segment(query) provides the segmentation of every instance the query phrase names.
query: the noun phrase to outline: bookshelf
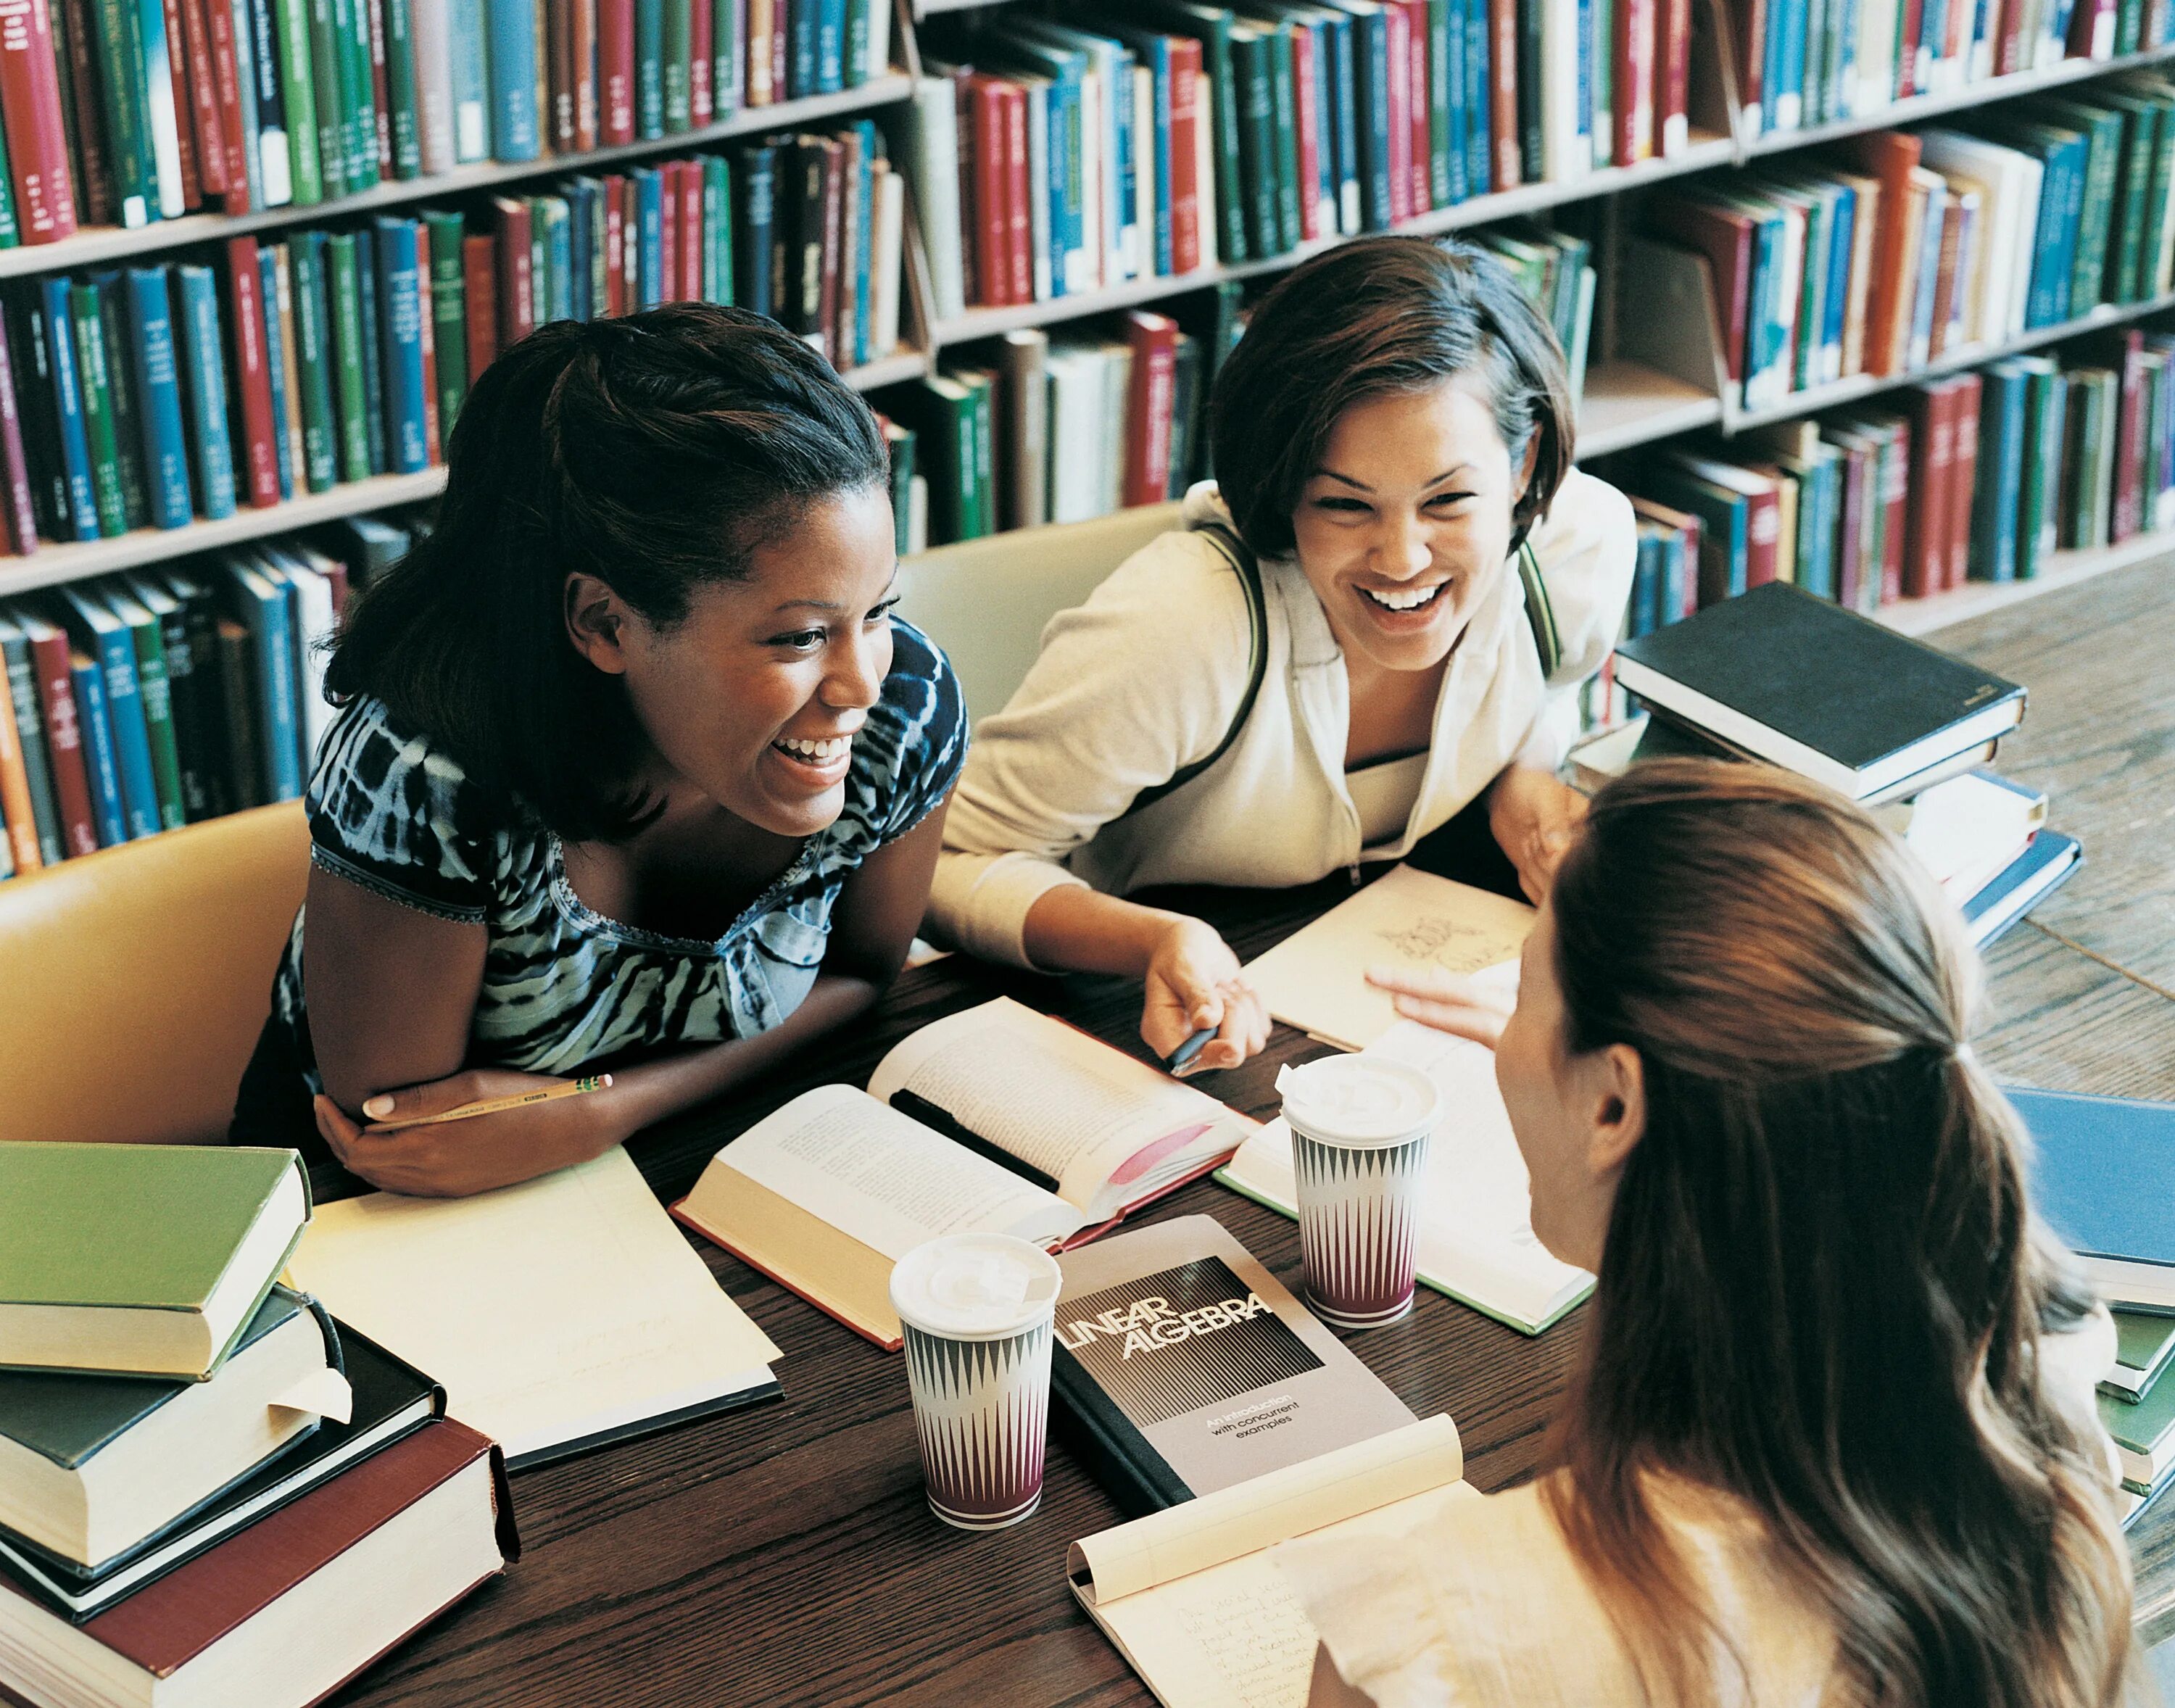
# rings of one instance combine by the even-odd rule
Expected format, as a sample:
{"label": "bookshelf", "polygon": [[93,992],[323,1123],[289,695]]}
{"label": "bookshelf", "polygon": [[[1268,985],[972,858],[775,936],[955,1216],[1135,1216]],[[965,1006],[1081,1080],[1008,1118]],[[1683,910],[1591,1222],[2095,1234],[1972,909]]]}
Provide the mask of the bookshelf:
{"label": "bookshelf", "polygon": [[[1954,624],[2001,610],[2159,556],[2175,555],[2175,530],[2146,531],[2105,548],[2058,551],[2031,580],[2007,583],[1972,583],[1949,591],[1882,607],[1875,615],[1887,626],[1901,633],[1922,637]],[[2175,575],[2175,563],[2169,564],[2169,572]]]}

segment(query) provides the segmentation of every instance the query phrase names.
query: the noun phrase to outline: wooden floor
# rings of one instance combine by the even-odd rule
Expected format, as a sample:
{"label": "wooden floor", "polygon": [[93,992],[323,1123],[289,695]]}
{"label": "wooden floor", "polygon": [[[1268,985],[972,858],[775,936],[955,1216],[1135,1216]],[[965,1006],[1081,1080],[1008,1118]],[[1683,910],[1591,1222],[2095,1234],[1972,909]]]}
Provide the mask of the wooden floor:
{"label": "wooden floor", "polygon": [[[701,1247],[714,1273],[783,1347],[784,1402],[522,1475],[513,1487],[526,1555],[504,1579],[382,1662],[339,1699],[341,1704],[683,1708],[683,1705],[887,1705],[887,1708],[1146,1705],[1150,1698],[1064,1590],[1065,1545],[1120,1516],[1100,1489],[1054,1445],[1043,1510],[1012,1531],[968,1537],[939,1526],[923,1507],[903,1367],[721,1252]],[[2024,734],[2003,746],[2001,768],[2049,790],[2054,825],[2082,841],[2090,863],[2034,919],[2015,928],[1991,955],[1993,1020],[1981,1051],[2006,1078],[2060,1088],[2175,1098],[2175,568],[2161,560],[1947,631],[1937,640],[2028,684],[2032,697]],[[1531,1340],[1429,1293],[1412,1320],[1352,1343],[1418,1413],[1447,1409],[1464,1435],[1471,1480],[1490,1490],[1530,1475],[1582,1337],[1582,1312]],[[1123,1044],[1136,1018],[1137,993],[1111,979],[1051,981],[994,973],[950,960],[912,973],[858,1034],[751,1096],[697,1113],[643,1136],[634,1152],[660,1196],[678,1196],[713,1150],[794,1093],[827,1079],[861,1079],[888,1044],[930,1018],[1003,991],[1037,1002]],[[1195,897],[1245,954],[1257,952],[1347,892],[1340,877],[1304,892]],[[1298,1271],[1293,1224],[1206,1181],[1178,1194],[1163,1213],[1214,1212],[1288,1283]],[[2140,1629],[2149,1641],[2175,1629],[2175,1519],[2159,1512],[2136,1533]],[[1262,1059],[1207,1087],[1256,1114],[1272,1109],[1275,1066],[1315,1050],[1284,1029]]]}

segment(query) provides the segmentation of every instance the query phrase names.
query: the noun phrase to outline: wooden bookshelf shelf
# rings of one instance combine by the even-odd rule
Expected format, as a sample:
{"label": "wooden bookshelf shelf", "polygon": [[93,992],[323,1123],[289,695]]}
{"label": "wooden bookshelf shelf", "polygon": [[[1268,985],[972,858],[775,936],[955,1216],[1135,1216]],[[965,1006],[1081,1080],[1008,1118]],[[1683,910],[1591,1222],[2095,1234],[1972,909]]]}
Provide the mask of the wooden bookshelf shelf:
{"label": "wooden bookshelf shelf", "polygon": [[427,202],[592,171],[619,162],[675,155],[732,138],[792,129],[899,103],[911,95],[912,80],[905,74],[892,74],[838,94],[748,108],[709,126],[667,137],[572,155],[547,155],[530,162],[479,164],[444,173],[382,183],[361,193],[301,207],[290,205],[238,214],[193,214],[134,228],[91,227],[57,242],[0,250],[0,279],[106,266],[130,258],[178,250],[261,230],[344,220]]}
{"label": "wooden bookshelf shelf", "polygon": [[2057,552],[2036,577],[2026,581],[2005,583],[1971,583],[1950,591],[1884,607],[1876,614],[1880,621],[1901,633],[1920,636],[2164,555],[2175,560],[2175,529],[2141,533],[2115,545]]}
{"label": "wooden bookshelf shelf", "polygon": [[1594,364],[1587,371],[1579,415],[1577,453],[1581,463],[1720,421],[1722,402],[1711,393],[1634,361],[1619,360]]}
{"label": "wooden bookshelf shelf", "polygon": [[1978,108],[1993,103],[2054,89],[2128,69],[2156,66],[2175,59],[2175,46],[2154,48],[2110,59],[2066,58],[2050,67],[1973,82],[1955,89],[1901,100],[1870,112],[1816,126],[1770,133],[1749,140],[1740,152],[1745,160],[1790,152],[1855,134],[1908,125],[1944,114]]}

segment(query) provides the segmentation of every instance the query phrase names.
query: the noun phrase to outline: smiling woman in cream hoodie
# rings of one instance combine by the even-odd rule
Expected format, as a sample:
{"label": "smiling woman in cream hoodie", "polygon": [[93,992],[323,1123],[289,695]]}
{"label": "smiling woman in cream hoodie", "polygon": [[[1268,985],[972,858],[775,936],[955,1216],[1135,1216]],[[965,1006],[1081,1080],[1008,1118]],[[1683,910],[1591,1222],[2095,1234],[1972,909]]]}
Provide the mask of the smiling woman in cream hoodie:
{"label": "smiling woman in cream hoodie", "polygon": [[[1192,882],[1283,887],[1406,853],[1418,838],[1484,796],[1490,827],[1530,895],[1538,897],[1582,809],[1552,773],[1561,756],[1549,709],[1600,667],[1618,633],[1636,556],[1635,520],[1620,493],[1573,468],[1573,408],[1558,342],[1497,260],[1473,246],[1385,236],[1342,246],[1295,269],[1263,301],[1214,388],[1209,430],[1219,482],[1196,485],[1183,507],[1186,527],[1153,540],[1045,632],[1041,655],[1006,708],[982,724],[952,809],[932,896],[931,932],[974,954],[1022,966],[1127,973],[1144,979],[1143,1038],[1166,1055],[1197,1029],[1216,1028],[1196,1068],[1234,1066],[1265,1041],[1267,1019],[1227,944],[1202,920],[1122,899],[1148,886]],[[1246,704],[1256,644],[1248,597],[1234,566],[1203,527],[1231,529],[1258,562],[1266,621],[1258,691]],[[1517,556],[1523,543],[1547,594],[1529,616]],[[1181,787],[1140,800],[1212,757]]]}

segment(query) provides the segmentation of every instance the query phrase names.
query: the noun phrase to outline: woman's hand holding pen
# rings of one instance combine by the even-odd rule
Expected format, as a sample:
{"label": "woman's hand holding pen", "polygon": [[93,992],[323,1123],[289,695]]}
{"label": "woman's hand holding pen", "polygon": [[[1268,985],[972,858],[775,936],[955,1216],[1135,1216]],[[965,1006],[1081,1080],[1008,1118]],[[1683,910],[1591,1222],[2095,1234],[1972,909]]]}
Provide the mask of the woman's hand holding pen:
{"label": "woman's hand holding pen", "polygon": [[1212,1031],[1213,1035],[1187,1063],[1174,1070],[1180,1075],[1234,1067],[1260,1050],[1266,1041],[1270,1023],[1265,1006],[1245,977],[1234,954],[1213,928],[1196,918],[1174,918],[1155,943],[1144,976],[1142,1038],[1158,1056],[1168,1059],[1198,1032]]}
{"label": "woman's hand holding pen", "polygon": [[618,1129],[618,1103],[607,1087],[595,1094],[568,1097],[445,1122],[410,1125],[468,1104],[561,1087],[566,1082],[556,1076],[489,1069],[464,1071],[447,1078],[373,1094],[361,1107],[371,1125],[361,1125],[329,1098],[319,1094],[312,1103],[318,1130],[342,1165],[374,1186],[412,1196],[459,1196],[501,1186],[596,1157],[626,1136]]}

